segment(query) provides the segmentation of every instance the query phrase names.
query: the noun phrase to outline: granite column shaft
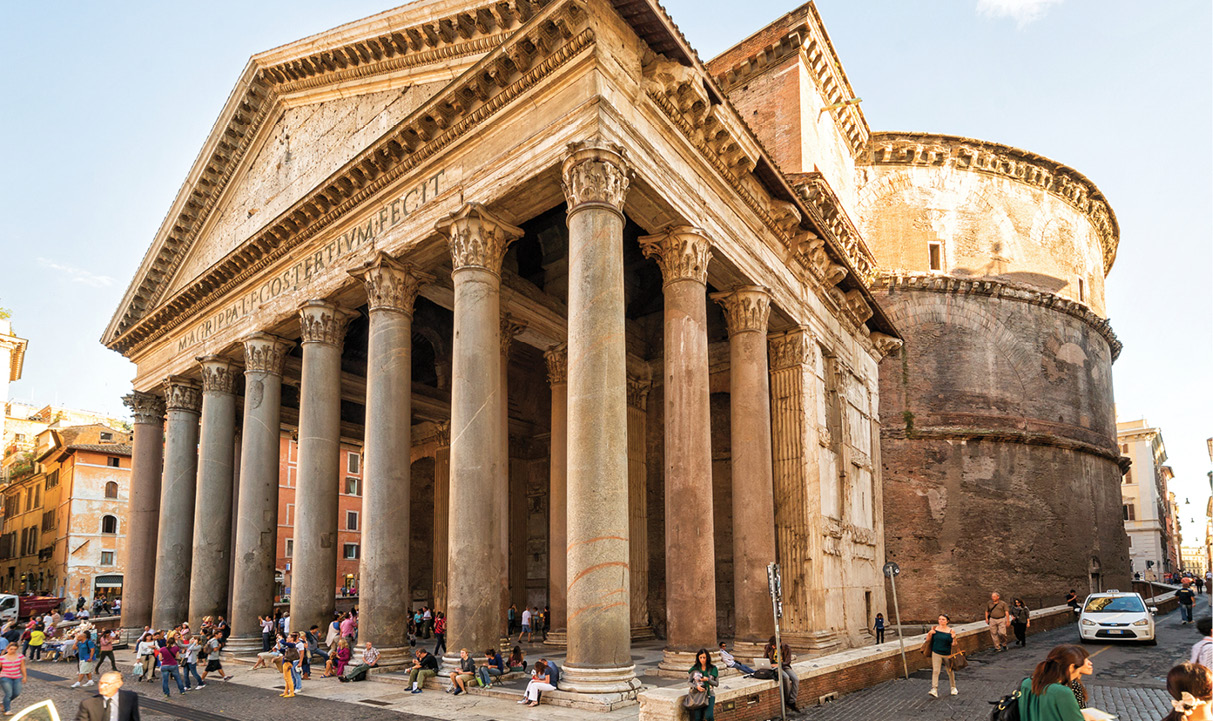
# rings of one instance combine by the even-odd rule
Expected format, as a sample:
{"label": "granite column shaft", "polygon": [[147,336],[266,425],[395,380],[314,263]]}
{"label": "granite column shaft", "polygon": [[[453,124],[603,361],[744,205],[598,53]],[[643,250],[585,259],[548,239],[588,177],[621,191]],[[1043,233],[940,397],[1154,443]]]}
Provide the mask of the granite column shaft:
{"label": "granite column shaft", "polygon": [[200,386],[195,382],[179,378],[172,378],[164,385],[167,413],[164,469],[161,487],[156,559],[156,576],[151,624],[158,629],[170,629],[188,619],[197,472],[200,404]]}
{"label": "granite column shaft", "polygon": [[545,354],[551,391],[551,406],[549,518],[549,609],[551,616],[551,629],[558,635],[563,635],[567,627],[567,384],[567,347],[562,344],[548,350]]}
{"label": "granite column shaft", "polygon": [[125,636],[141,633],[144,627],[151,624],[156,565],[156,555],[164,444],[164,401],[157,395],[135,392],[123,398],[124,402],[132,411],[134,420],[131,482],[126,529],[128,549],[125,570],[121,625]]}
{"label": "granite column shaft", "polygon": [[232,494],[234,459],[236,397],[234,393],[235,369],[228,360],[215,356],[198,358],[202,368],[202,406],[197,488],[194,510],[194,530],[189,615],[191,627],[199,627],[204,617],[226,615],[231,554]]}

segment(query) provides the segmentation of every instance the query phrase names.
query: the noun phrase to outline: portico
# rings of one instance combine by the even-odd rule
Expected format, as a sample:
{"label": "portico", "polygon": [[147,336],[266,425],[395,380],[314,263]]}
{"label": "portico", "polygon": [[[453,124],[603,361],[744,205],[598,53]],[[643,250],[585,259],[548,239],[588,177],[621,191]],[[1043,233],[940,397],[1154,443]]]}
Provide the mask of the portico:
{"label": "portico", "polygon": [[[848,435],[818,445],[818,426],[831,429],[845,393],[873,394],[882,338],[896,333],[864,289],[871,262],[860,245],[844,246],[773,164],[655,3],[569,0],[483,4],[450,0],[413,5],[254,57],[236,93],[106,334],[105,342],[138,364],[135,487],[160,490],[155,517],[141,497],[143,526],[158,518],[158,553],[131,556],[130,578],[154,578],[149,618],[160,627],[230,610],[235,654],[256,649],[257,617],[272,610],[280,432],[297,433],[299,449],[290,609],[295,629],[331,622],[337,586],[338,445],[362,448],[361,636],[385,651],[382,663],[404,661],[406,615],[420,599],[448,616],[448,649],[482,650],[500,644],[509,602],[550,609],[553,634],[568,646],[561,687],[609,706],[631,700],[640,686],[631,659],[631,637],[653,633],[666,640],[666,670],[682,675],[696,649],[734,635],[754,653],[767,636],[765,564],[779,560],[798,605],[802,649],[857,642],[868,624],[826,612],[827,597],[849,606],[880,588],[876,515],[856,512],[838,537],[871,547],[858,570],[847,569],[845,599],[821,592],[824,537],[832,532],[808,490],[862,477],[870,502],[878,468],[857,476],[847,463]],[[410,570],[421,559],[409,540],[420,513],[434,529],[421,554],[433,573],[419,586]],[[412,466],[432,458],[434,494],[418,499]],[[306,138],[342,134],[350,150],[337,158]],[[159,399],[165,402],[163,474],[155,450]],[[229,507],[237,474],[235,535],[213,515]],[[140,627],[146,606],[131,598],[123,627]],[[773,353],[790,333],[804,342],[799,356]],[[353,109],[378,119],[374,134],[353,123]],[[296,144],[288,159],[272,139],[289,135]],[[235,564],[231,609],[226,609],[228,571]],[[776,379],[791,367],[799,386]]]}

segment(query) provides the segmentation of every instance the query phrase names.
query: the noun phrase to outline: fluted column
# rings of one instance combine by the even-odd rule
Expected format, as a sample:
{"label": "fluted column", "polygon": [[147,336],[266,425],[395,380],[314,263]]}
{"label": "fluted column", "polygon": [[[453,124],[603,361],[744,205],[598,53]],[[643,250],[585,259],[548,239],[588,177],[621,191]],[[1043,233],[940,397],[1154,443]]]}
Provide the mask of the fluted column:
{"label": "fluted column", "polygon": [[808,329],[802,327],[769,335],[770,386],[771,402],[776,544],[782,574],[784,607],[783,638],[795,648],[827,650],[838,644],[824,615],[823,541],[816,522],[820,518],[821,488],[815,365],[817,361],[816,343]]}
{"label": "fluted column", "polygon": [[597,139],[572,144],[562,167],[562,184],[568,206],[568,288],[567,589],[568,654],[561,681],[562,688],[581,693],[633,693],[638,686],[631,654],[629,600],[630,591],[627,445],[625,311],[623,268],[623,206],[630,181],[630,170],[620,146]]}
{"label": "fluted column", "polygon": [[663,670],[684,671],[693,661],[692,655],[698,648],[714,648],[716,640],[715,565],[713,525],[711,450],[709,411],[706,299],[706,280],[711,244],[701,229],[685,226],[639,240],[645,256],[656,259],[664,276],[664,374],[666,557],[667,642]]}
{"label": "fluted column", "polygon": [[650,378],[629,376],[627,380],[629,537],[630,542],[631,594],[630,603],[632,639],[654,638],[649,625],[648,602],[648,567],[649,555],[647,525],[647,401],[651,386]]}
{"label": "fluted column", "polygon": [[158,629],[171,628],[187,620],[189,602],[197,468],[198,425],[200,413],[200,386],[193,381],[174,377],[165,383],[165,397],[167,413],[164,471],[161,489],[156,557],[156,576],[151,624]]}
{"label": "fluted column", "polygon": [[549,523],[549,589],[548,600],[552,631],[547,640],[554,645],[567,645],[567,437],[567,346],[561,343],[545,352],[551,396]]}
{"label": "fluted column", "polygon": [[368,335],[362,521],[362,556],[359,575],[360,615],[360,640],[371,641],[381,652],[381,665],[402,664],[408,655],[407,620],[411,598],[409,582],[410,494],[412,319],[414,302],[420,286],[431,278],[381,252],[370,264],[351,273],[362,280],[368,296],[369,328]]}
{"label": "fluted column", "polygon": [[192,627],[199,627],[204,616],[226,615],[231,550],[230,545],[232,516],[231,499],[233,479],[236,399],[234,391],[237,370],[231,362],[218,356],[198,357],[202,373],[202,408],[196,496],[194,502],[194,525],[192,567],[189,592],[189,618]]}
{"label": "fluted column", "polygon": [[286,356],[293,343],[267,333],[255,333],[243,339],[244,353],[245,394],[242,427],[239,495],[236,522],[235,571],[233,581],[232,634],[226,649],[235,655],[249,655],[261,650],[262,638],[257,616],[272,613],[275,591],[274,575],[277,555],[278,493],[280,476],[281,398],[281,377]]}
{"label": "fluted column", "polygon": [[767,288],[748,286],[713,296],[724,308],[730,341],[730,423],[732,463],[733,537],[735,641],[763,645],[774,632],[765,566],[776,560],[770,400],[767,349],[767,327],[771,297]]}
{"label": "fluted column", "polygon": [[524,231],[499,220],[479,204],[469,203],[436,226],[448,238],[453,262],[454,318],[452,365],[448,598],[449,648],[456,650],[446,656],[448,666],[457,663],[459,647],[480,650],[498,645],[501,635],[500,601],[504,594],[504,558],[501,546],[501,526],[506,520],[497,513],[500,501],[495,489],[504,481],[501,405],[504,401],[500,368],[500,268],[507,246]]}
{"label": "fluted column", "polygon": [[292,627],[307,629],[314,623],[324,629],[331,621],[335,609],[338,517],[341,355],[346,325],[353,314],[329,302],[312,299],[300,308],[303,354],[300,389],[299,433],[291,597]]}
{"label": "fluted column", "polygon": [[153,394],[135,392],[123,398],[124,404],[132,411],[134,423],[131,480],[126,530],[128,549],[126,561],[121,623],[125,639],[139,633],[152,622],[152,604],[156,570],[156,553],[163,460],[165,403],[163,399]]}
{"label": "fluted column", "polygon": [[434,476],[435,485],[434,496],[434,536],[433,541],[434,597],[433,601],[435,610],[446,612],[448,603],[448,581],[450,470],[450,422],[438,423],[437,429]]}

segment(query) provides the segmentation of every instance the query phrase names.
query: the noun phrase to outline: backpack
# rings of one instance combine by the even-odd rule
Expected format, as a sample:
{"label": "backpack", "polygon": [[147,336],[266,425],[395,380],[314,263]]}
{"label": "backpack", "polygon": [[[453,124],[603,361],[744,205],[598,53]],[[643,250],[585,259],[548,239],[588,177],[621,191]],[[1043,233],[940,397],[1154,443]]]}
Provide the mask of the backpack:
{"label": "backpack", "polygon": [[988,702],[994,707],[991,712],[990,721],[1020,721],[1020,714],[1018,704],[1021,694],[1018,689],[996,701]]}
{"label": "backpack", "polygon": [[776,677],[775,668],[764,668],[755,670],[751,676],[752,678],[764,680],[774,680]]}

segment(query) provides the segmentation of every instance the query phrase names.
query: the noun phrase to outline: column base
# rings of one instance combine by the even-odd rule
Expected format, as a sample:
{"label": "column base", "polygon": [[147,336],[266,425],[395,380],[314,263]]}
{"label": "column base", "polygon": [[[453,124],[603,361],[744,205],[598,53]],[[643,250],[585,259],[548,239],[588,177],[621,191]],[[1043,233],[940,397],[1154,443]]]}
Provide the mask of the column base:
{"label": "column base", "polygon": [[567,629],[558,629],[549,632],[544,642],[545,645],[556,647],[567,647],[568,641]]}
{"label": "column base", "polygon": [[781,641],[789,646],[794,651],[801,652],[813,656],[826,654],[835,652],[843,648],[845,644],[837,631],[819,630],[818,631],[781,633]]}
{"label": "column base", "polygon": [[[410,646],[379,648],[380,655],[376,667],[385,668],[412,664],[414,648]],[[351,661],[356,665],[363,662],[364,647],[358,649]]]}
{"label": "column base", "polygon": [[655,640],[656,636],[651,627],[647,625],[633,625],[631,628],[631,641],[644,641]]}
{"label": "column base", "polygon": [[634,664],[617,667],[597,668],[581,667],[571,664],[566,664],[561,669],[560,690],[595,697],[601,697],[600,702],[604,704],[611,704],[634,699],[642,685],[636,677]]}
{"label": "column base", "polygon": [[223,651],[222,657],[234,660],[241,659],[255,659],[257,655],[262,652],[263,640],[260,634],[254,636],[238,637],[234,635],[230,637]]}
{"label": "column base", "polygon": [[119,631],[119,639],[133,647],[139,640],[144,631],[144,627],[122,627]]}
{"label": "column base", "polygon": [[[679,651],[666,648],[663,652],[663,660],[658,664],[657,675],[664,678],[673,678],[686,680],[689,669],[696,663],[696,651]],[[720,676],[739,675],[736,670],[725,667],[721,661],[718,650],[709,649],[711,661],[717,668]]]}
{"label": "column base", "polygon": [[734,642],[732,652],[733,656],[749,667],[755,667],[754,663],[756,659],[765,659],[763,654],[766,645],[766,641],[743,641],[739,640]]}

